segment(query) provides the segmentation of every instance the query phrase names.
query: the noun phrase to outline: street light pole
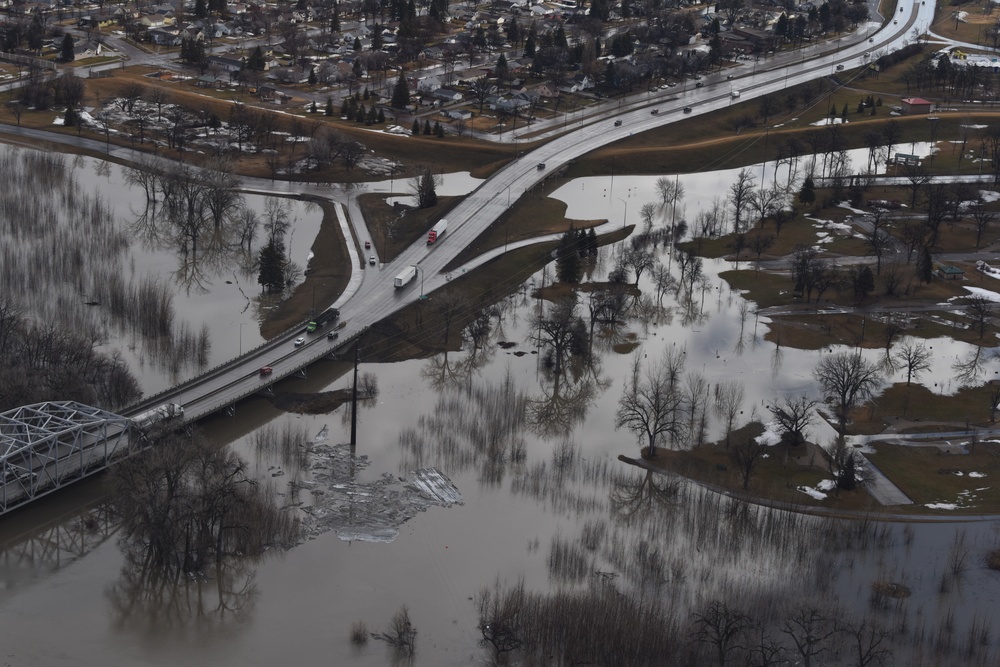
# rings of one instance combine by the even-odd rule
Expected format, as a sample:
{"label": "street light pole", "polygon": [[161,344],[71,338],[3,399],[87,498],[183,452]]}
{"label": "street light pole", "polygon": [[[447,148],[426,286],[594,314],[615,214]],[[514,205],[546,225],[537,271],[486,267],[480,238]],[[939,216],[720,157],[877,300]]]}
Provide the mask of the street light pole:
{"label": "street light pole", "polygon": [[425,272],[422,268],[418,266],[416,267],[420,274],[421,280],[420,294],[420,298],[423,299],[425,295],[424,292],[424,276]]}
{"label": "street light pole", "polygon": [[623,215],[623,229],[624,229],[626,225],[627,213],[627,202],[626,200],[621,198],[617,198],[618,200],[622,202],[624,206]]}
{"label": "street light pole", "polygon": [[245,323],[244,322],[240,322],[239,327],[239,356],[242,356],[242,328]]}

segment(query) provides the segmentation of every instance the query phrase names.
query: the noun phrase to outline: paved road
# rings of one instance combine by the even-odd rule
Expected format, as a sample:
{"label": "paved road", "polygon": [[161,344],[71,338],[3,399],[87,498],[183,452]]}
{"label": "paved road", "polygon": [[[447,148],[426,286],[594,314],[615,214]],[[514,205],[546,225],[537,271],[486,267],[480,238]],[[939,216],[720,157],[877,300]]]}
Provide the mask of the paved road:
{"label": "paved road", "polygon": [[[570,161],[633,134],[686,118],[682,108],[690,105],[698,115],[729,105],[731,88],[738,85],[743,99],[764,95],[832,73],[837,63],[858,64],[865,53],[874,48],[894,48],[905,42],[907,31],[920,20],[929,20],[934,9],[923,5],[903,15],[897,25],[890,25],[876,33],[873,42],[864,41],[840,47],[837,51],[803,63],[801,54],[780,55],[756,66],[754,72],[736,82],[722,80],[720,75],[709,79],[705,87],[687,91],[673,99],[660,101],[658,115],[650,115],[648,108],[626,111],[615,116],[623,122],[617,128],[610,117],[594,121],[559,136],[492,175],[450,212],[448,233],[432,247],[419,241],[380,271],[366,270],[354,294],[339,302],[343,327],[338,340],[331,341],[321,334],[310,336],[306,344],[295,349],[291,342],[302,331],[290,331],[235,360],[151,399],[157,402],[176,402],[185,406],[187,419],[193,420],[216,411],[333,352],[350,338],[419,298],[421,292],[428,293],[447,282],[441,270],[508,208],[521,195]],[[335,196],[328,187],[285,183],[279,184],[257,179],[245,179],[246,188]],[[393,276],[410,264],[420,269],[419,279],[401,290],[392,288]],[[103,143],[71,136],[41,134],[43,138],[101,151]],[[261,379],[257,370],[265,364],[274,367],[274,375]],[[114,148],[112,154],[129,160],[130,149]],[[33,136],[32,132],[19,128],[10,128],[18,135]],[[351,219],[360,220],[354,208]]]}

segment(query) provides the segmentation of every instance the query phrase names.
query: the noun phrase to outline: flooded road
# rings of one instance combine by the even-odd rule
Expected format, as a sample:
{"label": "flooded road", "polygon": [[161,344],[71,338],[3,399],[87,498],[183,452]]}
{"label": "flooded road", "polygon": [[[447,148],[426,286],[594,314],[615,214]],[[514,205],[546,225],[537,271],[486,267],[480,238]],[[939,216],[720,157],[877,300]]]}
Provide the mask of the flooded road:
{"label": "flooded road", "polygon": [[[694,301],[683,305],[669,293],[650,317],[629,316],[616,333],[598,333],[594,363],[553,376],[531,320],[539,303],[526,291],[506,299],[482,348],[393,364],[362,364],[378,381],[376,404],[360,409],[357,456],[368,457],[342,480],[344,495],[391,478],[391,493],[400,493],[417,468],[437,467],[461,492],[461,504],[425,506],[402,524],[391,541],[345,540],[344,536],[364,534],[373,513],[389,524],[404,514],[386,502],[356,493],[351,501],[370,504],[355,532],[328,530],[284,552],[273,552],[256,562],[242,560],[204,581],[191,576],[157,591],[133,586],[110,525],[68,511],[76,504],[100,500],[100,480],[91,480],[0,523],[0,609],[4,613],[7,662],[14,664],[280,664],[286,662],[373,665],[398,664],[394,650],[379,639],[358,647],[350,641],[351,624],[362,621],[370,632],[383,632],[403,604],[418,631],[414,665],[490,664],[481,645],[475,597],[496,580],[522,580],[532,592],[589,591],[610,585],[624,593],[640,592],[665,600],[678,624],[713,598],[741,599],[774,619],[793,601],[837,602],[853,616],[869,610],[873,582],[890,579],[912,589],[908,600],[872,610],[889,627],[905,626],[901,641],[921,654],[954,616],[952,649],[956,651],[976,619],[985,619],[996,637],[1000,620],[990,615],[1000,595],[1000,580],[982,566],[982,556],[998,539],[993,523],[872,527],[741,506],[685,483],[655,478],[617,460],[618,454],[636,455],[638,443],[613,423],[633,357],[613,350],[621,340],[638,344],[637,353],[650,364],[671,348],[683,349],[685,372],[702,376],[708,388],[736,378],[746,387],[738,424],[766,416],[766,402],[779,395],[818,395],[812,369],[823,353],[777,347],[762,340],[766,328],[718,278],[726,262],[705,261],[706,282]],[[204,425],[213,442],[229,443],[287,505],[321,507],[340,491],[330,484],[314,494],[317,471],[308,451],[345,445],[351,429],[343,408],[320,416],[284,415],[259,396],[238,405],[234,417],[217,416]],[[616,176],[614,187],[594,178],[565,185],[570,217],[591,218],[624,190],[630,217],[646,202],[656,200],[654,179]],[[233,354],[241,296],[220,278],[215,305],[179,297],[178,313],[194,325],[210,319],[214,360]],[[279,389],[292,392],[329,391],[349,386],[348,366],[325,361],[309,369],[309,378],[288,380]],[[262,429],[289,426],[311,443],[290,452],[261,451],[253,439]],[[609,247],[596,260],[593,280],[604,280],[621,248]],[[966,568],[954,575],[954,544],[963,530],[970,548]],[[968,353],[968,346],[941,339],[931,341],[943,359]],[[950,370],[942,363],[921,379],[941,393]],[[32,531],[49,521],[65,528],[66,539]],[[693,218],[698,187],[692,180],[685,215]],[[708,436],[721,436],[719,420],[708,410]],[[639,286],[646,295],[655,291],[645,275]],[[165,380],[143,374],[144,388]],[[817,429],[811,437],[822,441],[830,432]],[[706,184],[704,201],[719,185]],[[976,487],[992,486],[992,473]],[[541,285],[540,272],[525,282]],[[303,219],[320,213],[300,210]]]}

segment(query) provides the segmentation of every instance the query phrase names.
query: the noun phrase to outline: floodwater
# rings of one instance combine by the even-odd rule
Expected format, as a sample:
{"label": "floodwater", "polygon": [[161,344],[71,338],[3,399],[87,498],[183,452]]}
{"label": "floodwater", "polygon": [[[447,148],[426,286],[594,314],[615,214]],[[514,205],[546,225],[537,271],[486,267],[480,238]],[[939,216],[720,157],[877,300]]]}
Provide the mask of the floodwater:
{"label": "floodwater", "polygon": [[[981,566],[982,556],[998,539],[993,523],[892,527],[881,538],[832,544],[824,537],[837,531],[824,519],[798,518],[792,529],[766,538],[755,527],[735,525],[716,497],[687,485],[657,494],[642,472],[616,460],[619,454],[636,455],[634,437],[614,428],[615,411],[630,369],[631,355],[616,353],[609,343],[634,340],[645,363],[653,363],[668,347],[682,349],[688,374],[702,374],[710,386],[729,380],[742,381],[747,394],[737,423],[766,416],[765,402],[776,396],[818,393],[810,372],[823,352],[805,352],[764,342],[767,320],[740,309],[741,299],[717,279],[726,262],[705,262],[706,283],[686,306],[667,296],[645,321],[632,317],[615,336],[595,344],[595,364],[555,380],[545,368],[530,325],[537,303],[526,289],[507,299],[485,348],[391,364],[362,366],[379,380],[378,402],[359,411],[358,454],[368,457],[352,482],[371,485],[387,475],[407,479],[416,468],[437,467],[462,493],[462,504],[429,507],[401,525],[392,542],[344,541],[334,530],[208,581],[186,581],[163,595],[129,588],[112,526],[103,534],[98,509],[85,520],[70,511],[75,501],[99,499],[99,481],[91,481],[0,523],[0,610],[4,612],[7,661],[13,664],[278,664],[287,662],[371,665],[398,664],[393,650],[379,640],[357,648],[348,640],[352,623],[363,621],[372,633],[385,629],[396,610],[404,603],[418,632],[414,665],[488,664],[488,655],[478,644],[476,594],[495,580],[523,579],[529,591],[583,590],[596,584],[596,572],[616,572],[616,587],[662,594],[682,618],[718,595],[737,599],[836,600],[855,614],[867,610],[872,581],[886,579],[909,586],[913,595],[903,607],[879,612],[886,623],[935,633],[953,611],[957,645],[974,617],[990,614],[1000,597],[1000,579]],[[219,416],[204,425],[209,438],[235,447],[290,504],[296,497],[287,486],[291,478],[310,479],[309,467],[254,454],[252,432],[270,422],[300,426],[318,445],[347,443],[351,429],[341,409],[324,416],[283,416],[261,397],[239,405],[233,418]],[[643,203],[657,200],[654,177],[574,180],[555,194],[569,202],[569,217],[624,216],[634,223]],[[183,318],[222,320],[211,328],[214,360],[232,353],[241,302],[221,279],[215,308],[186,295],[176,303]],[[310,377],[281,383],[287,391],[317,391],[347,387],[347,366],[325,362],[310,368]],[[727,185],[728,174],[680,176],[687,191],[685,214],[689,219]],[[949,360],[968,354],[970,347],[941,338],[932,342],[939,365],[921,379],[940,393],[952,390]],[[963,529],[973,547],[964,572],[945,585],[950,546]],[[596,262],[594,280],[605,277],[619,248],[605,248]],[[582,564],[570,569],[556,557],[568,543]],[[477,425],[502,425],[503,436],[492,440]],[[543,282],[541,273],[524,277],[526,286]],[[646,275],[640,285],[647,295],[653,290]],[[709,413],[710,435],[721,432]],[[992,486],[992,472],[975,487]],[[1000,620],[989,617],[995,638]],[[744,539],[725,541],[728,530]],[[158,265],[170,271],[169,255]],[[821,442],[830,431],[813,433]]]}

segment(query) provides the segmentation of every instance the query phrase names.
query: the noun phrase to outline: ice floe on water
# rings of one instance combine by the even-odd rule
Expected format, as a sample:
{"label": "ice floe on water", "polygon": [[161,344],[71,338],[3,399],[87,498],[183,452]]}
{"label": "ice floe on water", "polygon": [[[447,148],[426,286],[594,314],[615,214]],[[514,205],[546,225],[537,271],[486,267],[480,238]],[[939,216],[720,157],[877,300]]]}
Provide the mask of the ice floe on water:
{"label": "ice floe on water", "polygon": [[[358,481],[358,474],[370,465],[369,457],[352,455],[348,444],[330,446],[324,443],[328,432],[324,426],[308,451],[309,478],[290,482],[291,494],[287,507],[297,509],[302,515],[302,540],[308,540],[333,530],[340,540],[390,543],[399,535],[399,526],[431,506],[446,507],[463,502],[462,495],[449,478],[436,468],[425,468],[412,472],[405,478],[387,472],[371,481]],[[303,493],[309,494],[311,498],[304,498]]]}

